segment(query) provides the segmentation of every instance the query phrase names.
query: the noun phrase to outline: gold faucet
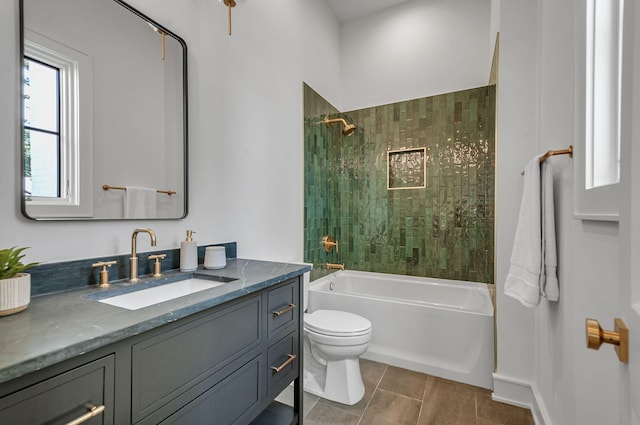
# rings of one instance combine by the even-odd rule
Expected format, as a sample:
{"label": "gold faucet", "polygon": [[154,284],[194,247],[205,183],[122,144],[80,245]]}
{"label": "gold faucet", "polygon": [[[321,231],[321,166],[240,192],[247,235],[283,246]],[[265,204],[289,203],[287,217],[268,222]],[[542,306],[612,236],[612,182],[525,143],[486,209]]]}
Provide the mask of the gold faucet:
{"label": "gold faucet", "polygon": [[327,270],[328,269],[337,269],[343,271],[345,270],[345,268],[343,264],[330,263],[326,263]]}
{"label": "gold faucet", "polygon": [[140,232],[144,232],[149,234],[151,239],[151,246],[156,246],[156,237],[155,233],[152,229],[148,228],[138,228],[133,231],[132,238],[130,264],[130,275],[129,282],[137,282],[141,279],[138,278],[138,259],[136,251],[136,244],[137,234]]}

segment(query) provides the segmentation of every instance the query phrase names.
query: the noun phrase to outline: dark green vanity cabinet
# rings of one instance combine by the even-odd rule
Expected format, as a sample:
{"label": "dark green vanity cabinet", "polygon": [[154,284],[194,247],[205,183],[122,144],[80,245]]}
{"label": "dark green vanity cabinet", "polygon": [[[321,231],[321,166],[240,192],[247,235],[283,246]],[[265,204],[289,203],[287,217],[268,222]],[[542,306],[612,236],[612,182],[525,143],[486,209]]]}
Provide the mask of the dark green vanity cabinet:
{"label": "dark green vanity cabinet", "polygon": [[[301,276],[289,280],[154,329],[31,374],[0,385],[0,424],[64,424],[87,413],[89,406],[105,406],[105,410],[84,424],[197,424],[234,425],[268,423],[272,425],[301,423],[302,377],[301,368]],[[290,382],[294,382],[296,406],[291,409],[272,401]]]}

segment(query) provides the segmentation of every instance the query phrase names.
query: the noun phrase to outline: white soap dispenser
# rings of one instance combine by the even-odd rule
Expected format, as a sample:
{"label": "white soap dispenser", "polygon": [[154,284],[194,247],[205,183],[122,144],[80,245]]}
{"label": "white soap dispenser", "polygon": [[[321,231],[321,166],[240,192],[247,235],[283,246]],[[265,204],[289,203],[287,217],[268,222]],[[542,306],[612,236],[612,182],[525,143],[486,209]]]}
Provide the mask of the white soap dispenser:
{"label": "white soap dispenser", "polygon": [[195,271],[198,265],[197,262],[197,243],[192,238],[192,234],[197,232],[190,230],[186,230],[186,240],[181,242],[180,257],[180,271],[186,272],[191,271]]}

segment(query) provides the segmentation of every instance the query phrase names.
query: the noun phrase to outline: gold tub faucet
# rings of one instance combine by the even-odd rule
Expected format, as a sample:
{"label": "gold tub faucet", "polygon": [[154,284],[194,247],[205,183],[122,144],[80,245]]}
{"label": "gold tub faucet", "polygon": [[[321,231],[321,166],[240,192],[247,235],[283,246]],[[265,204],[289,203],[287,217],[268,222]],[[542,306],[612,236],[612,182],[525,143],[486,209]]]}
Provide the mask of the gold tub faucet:
{"label": "gold tub faucet", "polygon": [[345,268],[343,264],[335,263],[326,263],[327,270],[328,269],[337,269],[343,271],[345,270]]}

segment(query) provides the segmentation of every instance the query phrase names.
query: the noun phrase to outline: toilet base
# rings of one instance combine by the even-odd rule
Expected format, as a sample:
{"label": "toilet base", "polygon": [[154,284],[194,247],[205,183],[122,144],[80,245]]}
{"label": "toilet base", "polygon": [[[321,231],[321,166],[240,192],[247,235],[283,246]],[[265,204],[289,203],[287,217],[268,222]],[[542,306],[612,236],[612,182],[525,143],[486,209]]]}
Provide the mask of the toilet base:
{"label": "toilet base", "polygon": [[359,366],[359,358],[350,358],[334,361],[327,361],[326,367],[321,364],[316,360],[311,352],[308,341],[305,341],[304,348],[304,390],[310,393],[329,400],[348,405],[354,405],[362,399],[365,391]]}

